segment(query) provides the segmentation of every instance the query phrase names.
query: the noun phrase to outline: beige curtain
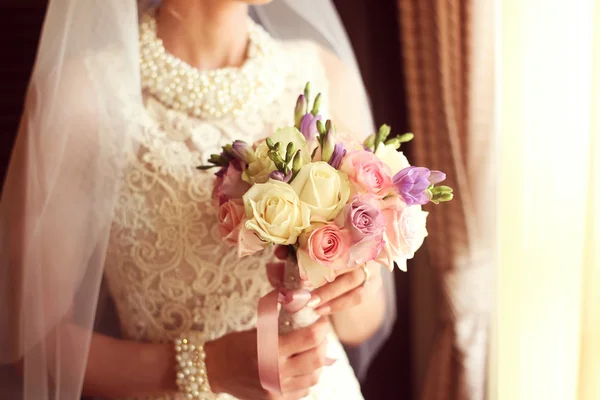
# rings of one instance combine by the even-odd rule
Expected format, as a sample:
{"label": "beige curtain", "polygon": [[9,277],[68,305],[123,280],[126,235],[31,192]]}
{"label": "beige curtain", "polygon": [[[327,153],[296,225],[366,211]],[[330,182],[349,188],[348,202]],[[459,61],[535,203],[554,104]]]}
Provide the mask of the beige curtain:
{"label": "beige curtain", "polygon": [[410,119],[415,138],[412,144],[414,163],[446,171],[449,183],[456,191],[455,201],[433,208],[428,221],[430,233],[425,246],[413,264],[412,277],[415,355],[417,397],[424,400],[483,399],[485,395],[488,336],[492,298],[493,261],[495,180],[492,167],[494,161],[493,98],[493,12],[490,0],[398,0]]}
{"label": "beige curtain", "polygon": [[600,400],[600,14],[600,0],[504,0],[502,4],[502,30],[498,33],[501,41],[502,75],[499,84],[502,93],[501,126],[501,166],[499,268],[499,304],[492,356],[497,369],[490,376],[490,400]]}

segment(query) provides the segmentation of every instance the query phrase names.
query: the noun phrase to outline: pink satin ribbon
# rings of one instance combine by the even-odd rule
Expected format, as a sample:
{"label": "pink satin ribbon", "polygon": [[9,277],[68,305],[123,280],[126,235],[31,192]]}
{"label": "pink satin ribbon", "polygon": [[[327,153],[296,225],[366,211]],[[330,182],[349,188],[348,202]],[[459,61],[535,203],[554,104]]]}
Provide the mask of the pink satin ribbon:
{"label": "pink satin ribbon", "polygon": [[307,305],[311,298],[311,292],[306,289],[290,290],[283,288],[283,269],[280,263],[267,264],[267,275],[271,283],[276,289],[261,298],[258,305],[257,336],[258,366],[260,382],[264,389],[278,394],[282,394],[280,381],[278,343],[279,337],[278,304],[281,303],[283,308],[290,313],[298,312]]}

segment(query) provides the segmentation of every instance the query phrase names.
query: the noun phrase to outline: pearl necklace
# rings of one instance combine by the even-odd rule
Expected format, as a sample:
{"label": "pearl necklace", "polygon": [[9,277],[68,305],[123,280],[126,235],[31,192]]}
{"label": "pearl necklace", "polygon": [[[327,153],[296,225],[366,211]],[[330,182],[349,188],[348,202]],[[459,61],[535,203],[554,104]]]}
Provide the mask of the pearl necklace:
{"label": "pearl necklace", "polygon": [[283,90],[285,82],[283,70],[285,61],[278,43],[258,25],[248,18],[248,28],[249,42],[247,59],[241,68],[228,67],[214,70],[200,70],[186,63],[167,52],[162,41],[156,34],[156,20],[152,14],[145,14],[140,25],[140,45],[142,88],[168,107],[197,118],[218,119],[232,116],[237,117],[257,110],[273,102]]}

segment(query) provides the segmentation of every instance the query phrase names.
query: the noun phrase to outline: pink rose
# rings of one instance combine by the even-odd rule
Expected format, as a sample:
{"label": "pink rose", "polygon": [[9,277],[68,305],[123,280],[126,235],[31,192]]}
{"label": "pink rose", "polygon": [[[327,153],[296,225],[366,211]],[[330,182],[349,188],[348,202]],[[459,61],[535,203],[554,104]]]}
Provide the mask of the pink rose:
{"label": "pink rose", "polygon": [[218,209],[218,216],[219,226],[223,241],[228,245],[233,246],[237,244],[238,240],[240,225],[245,215],[243,201],[240,199],[232,199],[220,205]]}
{"label": "pink rose", "polygon": [[426,223],[427,212],[422,211],[421,206],[417,205],[407,206],[400,196],[391,196],[382,201],[382,212],[386,220],[386,224],[384,238],[386,244],[377,258],[378,262],[392,270],[395,262],[401,269],[406,268],[406,259],[412,258],[414,254],[421,246],[427,234]]}
{"label": "pink rose", "polygon": [[388,195],[393,189],[392,174],[390,168],[380,160],[373,153],[363,150],[348,152],[343,158],[340,170],[347,173],[350,181],[354,183],[354,190],[361,193],[369,193],[374,195],[381,199]]}
{"label": "pink rose", "polygon": [[215,196],[220,205],[231,199],[241,199],[242,197],[250,187],[250,184],[242,180],[242,175],[244,168],[242,164],[237,161],[232,161],[224,172],[221,178],[217,178],[215,185]]}
{"label": "pink rose", "polygon": [[239,226],[239,232],[237,246],[238,244],[238,257],[240,258],[254,254],[265,249],[269,244],[268,242],[264,241],[259,237],[255,231],[247,229],[245,226],[246,221],[247,220],[243,219]]}
{"label": "pink rose", "polygon": [[298,251],[298,264],[301,270],[301,275],[306,276],[313,286],[317,287],[327,282],[333,281],[338,271],[348,268],[349,250],[351,243],[350,233],[346,230],[334,224],[322,225],[311,231],[304,234],[300,239],[300,247]]}
{"label": "pink rose", "polygon": [[385,218],[380,209],[380,201],[374,194],[359,194],[354,197],[336,219],[337,224],[344,227],[349,230],[353,244],[350,250],[350,256],[351,266],[358,266],[363,264],[376,258],[380,252],[384,244],[384,231],[386,223]]}

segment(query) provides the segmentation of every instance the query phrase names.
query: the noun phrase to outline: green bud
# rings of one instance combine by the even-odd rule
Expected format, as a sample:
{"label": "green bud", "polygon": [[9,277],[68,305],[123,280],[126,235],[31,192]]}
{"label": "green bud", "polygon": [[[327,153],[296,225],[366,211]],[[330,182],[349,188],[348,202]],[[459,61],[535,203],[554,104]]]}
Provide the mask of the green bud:
{"label": "green bud", "polygon": [[274,143],[270,137],[269,136],[266,140],[266,143],[269,149],[273,149],[274,145]]}
{"label": "green bud", "polygon": [[304,94],[307,104],[310,104],[310,94],[311,86],[310,82],[307,82],[305,86],[304,93]]}
{"label": "green bud", "polygon": [[319,93],[315,99],[311,113],[314,117],[315,116],[319,113],[320,105],[321,107],[322,98],[321,93]]}
{"label": "green bud", "polygon": [[385,142],[387,139],[391,131],[391,127],[389,125],[385,124],[384,124],[380,127],[379,131],[380,139],[381,142]]}
{"label": "green bud", "polygon": [[431,199],[431,202],[435,204],[439,204],[441,202],[447,202],[452,200],[453,198],[453,193],[450,193],[446,192],[444,193],[436,194],[435,193]]}
{"label": "green bud", "polygon": [[431,190],[433,194],[439,194],[448,193],[452,193],[453,191],[454,190],[450,187],[448,186],[438,186],[431,189]]}
{"label": "green bud", "polygon": [[370,149],[373,149],[375,140],[376,134],[371,134],[370,136],[366,138],[363,144],[364,144],[364,146]]}
{"label": "green bud", "polygon": [[322,149],[322,160],[326,162],[329,162],[333,153],[335,146],[334,138],[333,137],[333,133],[329,132],[328,132],[324,137]]}
{"label": "green bud", "polygon": [[293,142],[291,142],[287,144],[285,159],[286,164],[290,163],[292,160],[294,155],[295,149]]}
{"label": "green bud", "polygon": [[268,154],[269,157],[273,162],[278,170],[282,171],[285,165],[284,161],[278,153],[274,151],[269,151]]}
{"label": "green bud", "polygon": [[324,123],[320,120],[318,120],[317,123],[317,129],[320,135],[324,135],[326,132],[327,131]]}
{"label": "green bud", "polygon": [[388,125],[384,124],[380,128],[378,132],[375,136],[374,146],[373,147],[373,151],[376,152],[380,144],[386,140],[389,135],[391,129]]}
{"label": "green bud", "polygon": [[298,150],[295,155],[293,159],[292,168],[294,175],[298,173],[302,167],[303,165],[302,159],[301,156],[301,150]]}
{"label": "green bud", "polygon": [[207,160],[211,163],[218,165],[222,165],[221,158],[222,157],[218,154],[211,154],[209,160]]}
{"label": "green bud", "polygon": [[401,143],[405,143],[410,141],[414,138],[414,134],[412,133],[407,133],[397,137],[397,138]]}
{"label": "green bud", "polygon": [[307,113],[307,103],[306,98],[304,95],[300,95],[297,101],[295,110],[294,114],[295,122],[295,127],[299,130],[300,130],[302,117]]}
{"label": "green bud", "polygon": [[279,142],[275,143],[275,144],[272,149],[277,152],[279,152],[281,148],[281,144],[282,143]]}
{"label": "green bud", "polygon": [[387,146],[392,146],[397,150],[401,147],[401,143],[402,143],[399,138],[400,137],[396,137],[386,141],[385,144]]}
{"label": "green bud", "polygon": [[222,148],[223,152],[233,157],[233,155],[232,144],[226,144],[228,145],[222,146]]}
{"label": "green bud", "polygon": [[327,134],[328,133],[332,132],[336,129],[335,128],[332,121],[331,120],[327,120],[325,126]]}

